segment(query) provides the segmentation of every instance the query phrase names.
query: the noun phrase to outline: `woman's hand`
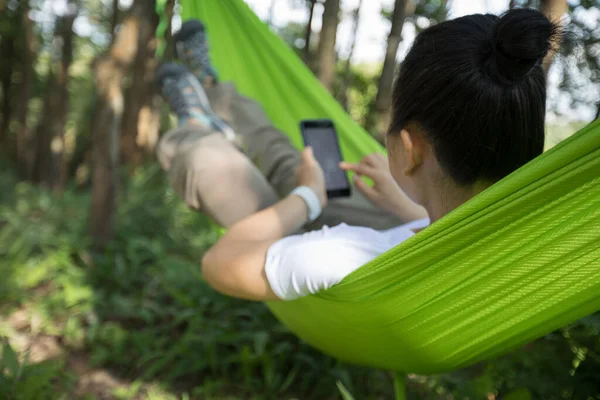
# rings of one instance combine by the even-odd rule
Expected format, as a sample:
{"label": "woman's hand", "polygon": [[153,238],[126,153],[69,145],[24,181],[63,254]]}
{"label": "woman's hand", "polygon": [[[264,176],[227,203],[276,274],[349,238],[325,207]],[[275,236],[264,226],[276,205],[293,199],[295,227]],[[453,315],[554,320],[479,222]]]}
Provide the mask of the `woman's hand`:
{"label": "woman's hand", "polygon": [[[427,215],[424,209],[409,199],[405,193],[396,182],[390,172],[388,160],[382,155],[378,153],[374,153],[365,157],[357,164],[342,162],[339,167],[346,171],[351,171],[355,173],[354,180],[356,188],[375,205],[388,212],[394,214],[407,221],[426,217]],[[369,186],[362,178],[363,176],[370,178],[374,183],[373,187]]]}
{"label": "woman's hand", "polygon": [[327,193],[324,173],[321,167],[315,158],[311,147],[307,147],[301,152],[302,163],[298,168],[296,172],[297,184],[299,186],[306,186],[312,189],[320,200],[323,209],[327,203]]}

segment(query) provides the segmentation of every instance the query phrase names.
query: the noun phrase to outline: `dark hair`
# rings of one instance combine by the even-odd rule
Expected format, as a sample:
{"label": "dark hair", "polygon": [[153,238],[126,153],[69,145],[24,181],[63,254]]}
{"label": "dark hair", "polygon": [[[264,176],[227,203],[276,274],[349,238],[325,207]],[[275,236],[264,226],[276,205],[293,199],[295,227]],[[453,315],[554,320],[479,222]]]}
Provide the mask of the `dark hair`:
{"label": "dark hair", "polygon": [[409,123],[419,124],[430,142],[443,169],[459,184],[466,185],[482,180],[496,182],[543,152],[544,143],[544,128],[546,93],[546,77],[541,65],[558,30],[542,13],[529,9],[516,9],[508,12],[501,17],[490,15],[471,15],[444,22],[429,28],[418,35],[412,48],[402,64],[394,87],[392,117],[389,134],[397,134]]}

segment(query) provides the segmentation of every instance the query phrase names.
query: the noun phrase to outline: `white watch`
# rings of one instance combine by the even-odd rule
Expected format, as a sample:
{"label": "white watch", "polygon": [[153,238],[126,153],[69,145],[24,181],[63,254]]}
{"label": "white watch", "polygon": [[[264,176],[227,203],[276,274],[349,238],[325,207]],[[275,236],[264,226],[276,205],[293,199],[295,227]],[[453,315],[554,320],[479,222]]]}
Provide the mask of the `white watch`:
{"label": "white watch", "polygon": [[294,189],[290,194],[295,195],[303,199],[307,207],[308,213],[309,222],[311,222],[318,218],[322,211],[321,203],[317,195],[312,189],[307,186],[301,186]]}

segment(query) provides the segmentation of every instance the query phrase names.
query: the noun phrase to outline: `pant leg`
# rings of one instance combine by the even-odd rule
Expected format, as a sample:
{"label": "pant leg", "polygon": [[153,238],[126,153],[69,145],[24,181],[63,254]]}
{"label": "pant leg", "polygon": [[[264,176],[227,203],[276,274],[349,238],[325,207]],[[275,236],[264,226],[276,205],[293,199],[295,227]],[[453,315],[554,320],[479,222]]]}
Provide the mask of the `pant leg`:
{"label": "pant leg", "polygon": [[[229,124],[239,137],[241,149],[256,166],[281,197],[287,196],[296,186],[295,172],[301,161],[299,152],[295,149],[287,137],[274,127],[262,108],[258,103],[239,94],[232,83],[220,83],[208,89],[207,94],[212,107],[216,114]],[[310,229],[317,229],[324,225],[333,226],[343,223],[359,226],[365,226],[377,229],[388,229],[410,221],[403,221],[392,215],[376,207],[355,189],[351,197],[331,200],[319,219],[310,225]]]}
{"label": "pant leg", "polygon": [[187,125],[170,131],[161,138],[157,151],[157,157],[161,165],[167,172],[170,183],[177,194],[182,197],[185,203],[192,208],[203,211],[222,226],[229,227],[241,219],[275,203],[279,199],[275,191],[252,162],[219,133],[213,133],[199,126]]}
{"label": "pant leg", "polygon": [[229,125],[237,135],[239,147],[257,167],[282,198],[288,195],[296,187],[295,172],[300,162],[300,154],[287,137],[275,128],[259,103],[240,95],[233,83],[224,82],[217,84],[206,90],[207,96],[215,113]]}

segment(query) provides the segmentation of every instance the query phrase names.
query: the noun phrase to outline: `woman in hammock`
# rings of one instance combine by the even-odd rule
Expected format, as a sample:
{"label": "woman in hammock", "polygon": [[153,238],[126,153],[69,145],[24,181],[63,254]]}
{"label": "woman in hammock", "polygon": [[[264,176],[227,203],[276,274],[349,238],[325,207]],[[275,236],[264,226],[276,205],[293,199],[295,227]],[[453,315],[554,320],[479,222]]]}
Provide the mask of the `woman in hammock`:
{"label": "woman in hammock", "polygon": [[[370,155],[357,164],[342,163],[341,168],[355,172],[355,194],[349,199],[327,201],[323,172],[309,147],[299,154],[283,134],[274,128],[257,103],[238,94],[233,84],[220,82],[210,63],[205,31],[200,21],[187,21],[175,39],[179,57],[187,67],[171,64],[161,66],[156,77],[162,93],[179,119],[179,126],[161,139],[157,155],[174,188],[189,206],[203,211],[229,230],[206,254],[201,262],[205,278],[212,287],[227,295],[259,301],[291,300],[332,287],[357,268],[407,239],[543,152],[546,90],[542,61],[551,49],[556,28],[541,12],[520,8],[500,16],[472,15],[434,25],[419,34],[401,67],[394,87],[392,117],[387,136],[388,160],[379,155]],[[368,186],[361,177],[373,179],[374,186]]]}

